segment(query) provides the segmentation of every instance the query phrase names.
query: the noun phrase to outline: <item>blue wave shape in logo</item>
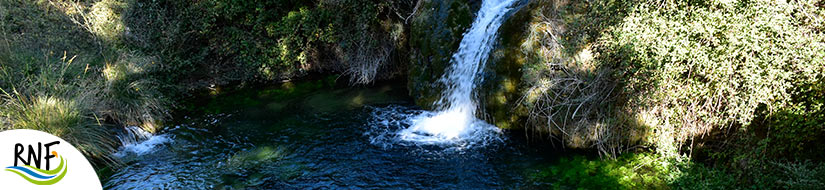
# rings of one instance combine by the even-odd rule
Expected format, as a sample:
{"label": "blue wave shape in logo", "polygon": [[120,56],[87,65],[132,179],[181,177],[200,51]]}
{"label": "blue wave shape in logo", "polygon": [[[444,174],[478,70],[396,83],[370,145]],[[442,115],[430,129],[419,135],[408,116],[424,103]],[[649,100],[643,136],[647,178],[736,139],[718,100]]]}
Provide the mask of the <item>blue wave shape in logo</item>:
{"label": "blue wave shape in logo", "polygon": [[59,157],[61,161],[57,168],[50,170],[44,170],[33,167],[29,165],[19,166],[10,166],[5,168],[6,170],[17,174],[26,180],[34,184],[39,185],[50,185],[56,183],[62,179],[66,175],[67,169],[67,165],[65,161],[61,155],[60,157]]}
{"label": "blue wave shape in logo", "polygon": [[57,175],[46,176],[42,175],[39,174],[33,171],[28,168],[23,167],[19,166],[12,166],[10,167],[5,168],[8,169],[15,169],[19,171],[21,171],[33,177],[41,180],[45,180],[53,178],[57,176]]}

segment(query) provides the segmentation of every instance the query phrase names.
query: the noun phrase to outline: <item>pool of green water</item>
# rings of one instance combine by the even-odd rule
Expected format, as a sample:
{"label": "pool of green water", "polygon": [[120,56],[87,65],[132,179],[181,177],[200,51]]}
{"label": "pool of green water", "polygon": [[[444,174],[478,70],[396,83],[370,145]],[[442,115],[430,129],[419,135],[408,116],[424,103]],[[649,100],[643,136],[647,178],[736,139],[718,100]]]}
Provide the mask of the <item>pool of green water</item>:
{"label": "pool of green water", "polygon": [[104,179],[105,189],[374,189],[528,189],[552,187],[553,176],[551,164],[558,162],[560,151],[547,147],[547,143],[527,143],[527,135],[514,131],[502,131],[497,141],[486,143],[482,146],[437,145],[402,143],[390,140],[376,141],[376,137],[385,126],[379,126],[377,117],[388,111],[397,112],[414,112],[418,110],[402,85],[390,83],[363,87],[337,86],[328,80],[290,83],[261,88],[248,88],[226,92],[216,92],[187,104],[186,109],[175,114],[175,123],[142,143],[139,150],[123,148],[117,153],[126,164]]}

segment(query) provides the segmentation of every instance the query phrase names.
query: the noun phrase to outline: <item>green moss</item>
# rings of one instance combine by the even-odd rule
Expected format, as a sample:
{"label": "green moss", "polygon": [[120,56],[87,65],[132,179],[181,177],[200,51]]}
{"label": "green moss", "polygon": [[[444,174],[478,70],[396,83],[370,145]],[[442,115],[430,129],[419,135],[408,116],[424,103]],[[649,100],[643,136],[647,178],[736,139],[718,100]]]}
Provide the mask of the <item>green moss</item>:
{"label": "green moss", "polygon": [[551,184],[554,189],[664,189],[668,188],[668,182],[673,179],[671,175],[678,175],[679,170],[671,165],[671,161],[662,159],[653,154],[641,153],[636,154],[628,154],[621,156],[614,160],[592,159],[580,156],[569,157],[561,158],[558,162],[551,165],[529,173],[529,180]]}
{"label": "green moss", "polygon": [[500,29],[498,38],[496,39],[499,43],[491,53],[492,54],[485,68],[484,82],[478,91],[481,98],[484,111],[490,118],[492,123],[501,128],[507,129],[518,128],[522,127],[526,116],[525,108],[519,102],[524,91],[522,81],[522,68],[527,61],[528,55],[521,51],[520,47],[526,38],[526,34],[525,30],[530,19],[530,13],[535,6],[530,6],[518,11],[504,22]]}
{"label": "green moss", "polygon": [[720,189],[818,189],[825,181],[825,165],[807,161],[797,162],[762,160],[750,163],[754,166],[749,169],[736,169],[713,167],[709,167],[701,163],[690,161],[687,157],[677,158],[664,158],[656,153],[626,153],[614,159],[589,158],[582,156],[568,156],[542,167],[533,168],[525,172],[528,182],[542,186],[549,186],[553,189]]}
{"label": "green moss", "polygon": [[421,12],[413,19],[410,43],[412,52],[410,57],[411,61],[408,74],[408,89],[412,97],[416,97],[416,104],[425,108],[429,109],[433,102],[437,100],[443,88],[437,81],[443,74],[444,70],[449,66],[452,54],[458,49],[462,35],[472,22],[472,16],[474,11],[466,1],[462,0],[457,0],[435,1],[425,0],[419,9]]}

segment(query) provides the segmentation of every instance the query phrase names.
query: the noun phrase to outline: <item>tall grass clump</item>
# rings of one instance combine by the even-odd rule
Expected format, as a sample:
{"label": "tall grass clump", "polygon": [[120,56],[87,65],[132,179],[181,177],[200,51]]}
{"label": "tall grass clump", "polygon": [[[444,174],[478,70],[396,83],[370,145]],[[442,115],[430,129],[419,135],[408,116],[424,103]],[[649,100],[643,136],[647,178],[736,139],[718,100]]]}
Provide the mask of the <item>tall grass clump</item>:
{"label": "tall grass clump", "polygon": [[[0,98],[0,112],[4,130],[15,129],[31,129],[46,132],[62,138],[75,146],[85,155],[100,163],[111,164],[118,162],[110,156],[117,145],[112,135],[95,113],[99,105],[97,97],[101,91],[84,79],[88,73],[84,71],[83,66],[71,63],[73,59],[68,59],[64,56],[60,62],[42,65],[35,73],[18,78],[9,78],[18,76],[7,74],[15,68],[4,62],[3,73],[0,77],[5,81],[13,81],[1,87],[3,94]],[[16,66],[31,67],[37,67],[37,63],[29,62],[22,62]]]}
{"label": "tall grass clump", "polygon": [[42,131],[62,138],[76,147],[82,153],[91,158],[102,159],[103,161],[114,162],[110,155],[115,149],[117,145],[110,133],[107,130],[93,115],[86,115],[90,112],[79,105],[90,102],[74,100],[64,100],[56,97],[48,96],[36,96],[24,95],[17,93],[4,95],[3,116],[9,124],[5,129],[29,129]]}
{"label": "tall grass clump", "polygon": [[168,110],[171,105],[170,101],[162,91],[162,84],[147,72],[153,68],[155,63],[151,57],[134,55],[130,53],[121,55],[117,62],[104,65],[101,73],[103,77],[101,99],[103,108],[101,112],[102,117],[115,122],[125,125],[138,126],[149,132],[156,132],[159,128],[163,119],[169,117]]}
{"label": "tall grass clump", "polygon": [[129,6],[128,1],[107,0],[103,1],[37,1],[1,0],[4,14],[0,14],[0,46],[0,89],[3,93],[0,99],[2,114],[0,118],[0,130],[17,129],[32,129],[44,131],[63,138],[77,147],[97,166],[115,166],[119,162],[111,156],[119,145],[115,136],[116,131],[127,125],[141,126],[149,131],[156,131],[161,121],[167,117],[166,111],[172,104],[159,89],[165,86],[159,83],[153,75],[158,69],[156,58],[127,48],[121,38],[129,32],[122,22],[122,14]]}

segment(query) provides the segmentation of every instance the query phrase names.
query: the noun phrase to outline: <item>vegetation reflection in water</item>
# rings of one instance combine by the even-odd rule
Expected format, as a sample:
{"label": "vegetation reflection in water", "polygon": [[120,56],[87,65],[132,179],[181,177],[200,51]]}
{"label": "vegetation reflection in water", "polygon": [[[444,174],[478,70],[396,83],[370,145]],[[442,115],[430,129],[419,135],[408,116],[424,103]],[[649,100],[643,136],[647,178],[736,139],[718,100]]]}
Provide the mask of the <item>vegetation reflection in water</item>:
{"label": "vegetation reflection in water", "polygon": [[[590,188],[615,187],[619,189],[664,188],[671,186],[692,188],[733,187],[736,183],[734,176],[687,162],[679,162],[648,153],[628,153],[614,160],[608,159],[603,160],[591,155],[554,149],[549,142],[530,143],[525,137],[537,139],[516,131],[505,131],[500,141],[484,141],[490,144],[419,144],[402,141],[393,137],[395,131],[409,125],[402,114],[418,114],[403,88],[381,84],[368,88],[336,87],[332,79],[281,85],[281,87],[260,90],[251,88],[234,92],[218,94],[190,104],[186,115],[178,117],[177,125],[162,131],[154,138],[168,138],[155,145],[146,145],[152,150],[147,152],[122,150],[118,154],[127,165],[104,179],[106,189],[246,189],[383,188],[414,188],[418,189],[497,188],[513,189],[552,188]],[[779,181],[795,180],[780,175],[769,178]],[[788,165],[788,167],[811,168],[809,165]],[[155,143],[151,139],[143,143]]]}
{"label": "vegetation reflection in water", "polygon": [[390,85],[379,85],[369,88],[333,88],[330,83],[316,81],[295,84],[295,86],[261,90],[248,89],[212,97],[207,101],[190,104],[193,115],[181,116],[177,126],[165,130],[160,133],[171,140],[147,153],[120,153],[128,165],[106,179],[106,187],[111,189],[150,188],[196,189],[209,188],[223,189],[256,188],[325,188],[348,187],[375,188],[447,188],[470,187],[483,188],[523,186],[525,175],[514,171],[526,171],[531,166],[548,161],[538,151],[520,145],[525,143],[501,142],[481,149],[452,149],[436,145],[416,146],[412,145],[384,146],[369,140],[376,138],[371,122],[375,112],[391,105],[398,107],[412,106],[405,90]]}

